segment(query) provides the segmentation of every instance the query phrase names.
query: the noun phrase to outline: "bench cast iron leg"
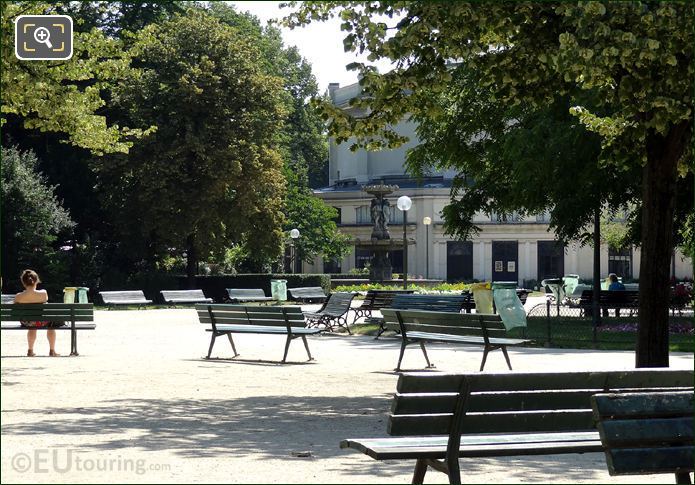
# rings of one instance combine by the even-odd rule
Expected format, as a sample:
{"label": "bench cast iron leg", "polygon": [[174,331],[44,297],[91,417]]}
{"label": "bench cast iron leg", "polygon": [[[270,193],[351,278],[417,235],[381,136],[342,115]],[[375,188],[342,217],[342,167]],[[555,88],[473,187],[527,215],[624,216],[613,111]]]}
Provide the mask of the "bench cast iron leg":
{"label": "bench cast iron leg", "polygon": [[79,355],[77,349],[77,333],[75,329],[73,329],[75,328],[71,329],[71,351],[70,356],[77,356]]}
{"label": "bench cast iron leg", "polygon": [[285,364],[286,360],[289,348],[292,338],[292,336],[288,334],[285,347],[284,354],[283,358],[281,362]]}
{"label": "bench cast iron leg", "polygon": [[[344,325],[349,335],[352,335],[348,325],[348,318],[347,313],[346,315],[342,320],[344,323]],[[340,319],[337,321],[340,322]]]}
{"label": "bench cast iron leg", "polygon": [[427,362],[427,367],[430,368],[434,368],[435,366],[431,364],[430,360],[429,360],[424,341],[420,341],[419,343],[425,358]]}
{"label": "bench cast iron leg", "polygon": [[378,340],[378,339],[386,330],[385,326],[385,322],[382,321],[380,324],[379,328],[375,337],[374,340]]}
{"label": "bench cast iron leg", "polygon": [[302,335],[301,337],[302,339],[306,350],[310,361],[314,360],[310,352],[307,340],[305,335]]}
{"label": "bench cast iron leg", "polygon": [[483,371],[486,361],[490,348],[486,345],[484,349],[484,353],[481,364],[480,369],[480,371]]}
{"label": "bench cast iron leg", "polygon": [[503,353],[508,366],[509,370],[513,370],[511,365],[509,355],[508,355],[506,346],[502,346],[501,349]]}
{"label": "bench cast iron leg", "polygon": [[234,353],[234,357],[236,357],[240,354],[238,354],[234,344],[233,339],[230,333],[228,333],[227,336],[232,348]]}
{"label": "bench cast iron leg", "polygon": [[215,342],[216,336],[214,332],[213,331],[208,353],[206,358],[209,359],[210,359],[211,353]]}
{"label": "bench cast iron leg", "polygon": [[398,362],[397,367],[394,371],[400,371],[401,364],[404,354],[405,349],[408,343],[407,344],[407,339],[403,336],[402,342],[399,359]]}
{"label": "bench cast iron leg", "polygon": [[427,471],[428,465],[428,459],[417,459],[412,480],[412,484],[420,485],[423,484],[424,478]]}
{"label": "bench cast iron leg", "polygon": [[676,484],[686,484],[688,485],[692,483],[690,479],[690,473],[688,472],[676,472],[675,475],[676,480]]}

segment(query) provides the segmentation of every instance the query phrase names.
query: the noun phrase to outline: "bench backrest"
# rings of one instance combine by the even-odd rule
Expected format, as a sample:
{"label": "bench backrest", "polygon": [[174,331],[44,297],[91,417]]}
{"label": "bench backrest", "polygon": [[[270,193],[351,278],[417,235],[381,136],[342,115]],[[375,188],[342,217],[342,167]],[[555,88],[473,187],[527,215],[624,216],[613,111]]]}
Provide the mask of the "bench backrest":
{"label": "bench backrest", "polygon": [[322,287],[298,287],[296,288],[289,288],[288,290],[293,298],[326,298],[326,295]]}
{"label": "bench backrest", "polygon": [[146,301],[145,295],[142,290],[131,290],[127,291],[105,291],[99,292],[105,304],[114,303],[118,303],[126,301]]}
{"label": "bench backrest", "polygon": [[608,394],[597,394],[591,398],[594,415],[605,451],[609,475],[681,472],[693,471],[695,460],[694,426],[693,411],[695,404],[695,398],[692,391],[679,392]]}
{"label": "bench backrest", "polygon": [[319,313],[340,316],[346,313],[350,310],[351,303],[355,296],[355,293],[341,292],[334,293],[331,293],[326,303]]}
{"label": "bench backrest", "polygon": [[627,371],[540,373],[475,373],[455,374],[403,373],[399,378],[388,427],[389,434],[399,436],[450,435],[450,439],[459,439],[461,434],[569,431],[589,431],[595,429],[590,400],[591,395],[604,392],[654,391],[693,390],[695,379],[693,370],[649,369],[636,369]]}
{"label": "bench backrest", "polygon": [[[600,290],[599,295],[599,305],[622,305],[626,307],[637,307],[639,304],[639,291],[627,290],[612,291],[608,290]],[[591,304],[593,297],[593,290],[584,290],[581,295],[580,304],[587,305]]]}
{"label": "bench backrest", "polygon": [[499,315],[495,314],[465,314],[459,313],[410,310],[382,309],[382,314],[385,320],[385,329],[404,332],[424,332],[457,335],[491,337],[506,337],[506,329]]}
{"label": "bench backrest", "polygon": [[413,309],[446,312],[460,312],[469,297],[466,295],[403,295],[399,294],[394,297],[392,308],[401,309]]}
{"label": "bench backrest", "polygon": [[94,321],[93,303],[46,303],[42,304],[34,303],[30,304],[24,303],[10,305],[1,307],[1,321],[44,321],[65,322]]}
{"label": "bench backrest", "polygon": [[227,304],[196,304],[195,307],[200,323],[212,325],[213,329],[217,325],[249,325],[291,327],[305,327],[304,316],[300,307],[288,306],[254,306]]}
{"label": "bench backrest", "polygon": [[1,304],[13,304],[14,302],[15,294],[2,294],[1,297]]}
{"label": "bench backrest", "polygon": [[164,301],[179,300],[205,300],[206,298],[202,290],[198,289],[194,289],[190,290],[161,290],[160,292],[164,300]]}
{"label": "bench backrest", "polygon": [[387,308],[391,306],[396,295],[403,294],[413,294],[415,290],[386,290],[370,289],[365,296],[361,307],[364,309],[376,309]]}
{"label": "bench backrest", "polygon": [[244,289],[226,288],[226,290],[230,299],[234,299],[255,298],[259,297],[266,298],[266,296],[263,289]]}

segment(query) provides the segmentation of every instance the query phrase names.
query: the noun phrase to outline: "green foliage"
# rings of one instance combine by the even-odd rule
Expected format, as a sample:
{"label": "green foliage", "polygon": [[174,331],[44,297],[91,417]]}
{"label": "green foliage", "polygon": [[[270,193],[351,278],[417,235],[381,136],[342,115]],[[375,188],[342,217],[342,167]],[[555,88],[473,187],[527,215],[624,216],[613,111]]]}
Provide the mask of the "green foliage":
{"label": "green foliage", "polygon": [[57,5],[45,2],[1,2],[0,7],[2,44],[7,48],[2,49],[1,60],[3,67],[0,79],[0,88],[3,94],[2,113],[2,124],[10,114],[22,118],[25,128],[64,133],[69,143],[88,149],[97,154],[112,152],[126,152],[133,142],[128,139],[141,136],[143,131],[107,124],[105,116],[96,113],[106,104],[100,92],[115,80],[123,78],[129,70],[129,60],[124,54],[118,42],[107,38],[98,30],[74,33],[73,56],[69,61],[53,61],[31,62],[18,60],[10,46],[14,45],[14,20],[18,15],[57,14]]}
{"label": "green foliage", "polygon": [[25,267],[35,269],[46,283],[62,283],[66,276],[67,268],[65,255],[54,246],[60,234],[69,232],[74,226],[69,214],[62,206],[54,193],[55,188],[47,184],[44,176],[36,171],[37,159],[32,152],[21,152],[13,147],[8,148],[2,147],[0,170],[1,183],[0,188],[2,208],[1,221],[3,275],[11,280],[10,287],[14,286],[14,280]]}
{"label": "green foliage", "polygon": [[349,237],[339,232],[334,220],[338,214],[336,209],[327,205],[321,200],[314,196],[306,184],[302,182],[302,175],[306,173],[299,166],[294,169],[284,170],[288,184],[288,190],[285,202],[285,212],[286,216],[285,233],[295,228],[300,231],[300,236],[295,243],[298,257],[302,260],[306,261],[321,253],[327,258],[336,259],[341,259],[350,252]]}
{"label": "green foliage", "polygon": [[[412,283],[408,285],[408,289],[414,290],[419,294],[436,294],[444,292],[454,292],[458,293],[470,290],[470,284],[464,283],[442,283],[432,286],[423,286]],[[365,284],[343,285],[336,286],[332,291],[339,292],[356,292],[360,291],[364,292],[370,290],[399,290],[403,289],[403,285],[386,284],[376,283],[363,283]]]}
{"label": "green foliage", "polygon": [[254,258],[275,258],[281,247],[283,218],[281,210],[285,184],[281,173],[282,161],[279,155],[277,133],[286,114],[282,104],[281,80],[263,73],[258,66],[260,55],[258,49],[235,29],[198,10],[190,10],[183,16],[147,27],[139,32],[132,50],[134,61],[138,66],[114,92],[114,101],[128,119],[141,126],[156,125],[157,129],[134,146],[128,157],[115,156],[95,161],[94,166],[104,192],[104,201],[122,230],[121,237],[134,255],[165,254],[168,247],[188,249],[189,260],[206,259],[208,254],[223,255],[224,249],[245,240],[253,241]]}

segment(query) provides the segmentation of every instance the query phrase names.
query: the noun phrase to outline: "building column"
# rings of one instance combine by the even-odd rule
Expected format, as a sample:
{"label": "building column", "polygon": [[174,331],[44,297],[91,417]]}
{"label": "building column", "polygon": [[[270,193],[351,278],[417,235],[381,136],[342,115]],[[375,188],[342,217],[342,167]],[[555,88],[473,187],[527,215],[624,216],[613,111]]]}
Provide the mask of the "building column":
{"label": "building column", "polygon": [[519,277],[522,281],[524,280],[533,279],[532,273],[531,262],[531,242],[527,240],[524,244],[525,257],[524,268],[523,274],[520,270]]}

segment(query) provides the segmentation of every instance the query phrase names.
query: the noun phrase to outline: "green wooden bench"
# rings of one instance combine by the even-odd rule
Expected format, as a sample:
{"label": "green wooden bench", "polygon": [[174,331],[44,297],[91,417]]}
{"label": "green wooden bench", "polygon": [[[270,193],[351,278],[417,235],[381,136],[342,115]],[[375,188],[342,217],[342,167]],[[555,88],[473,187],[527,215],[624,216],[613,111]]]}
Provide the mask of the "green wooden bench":
{"label": "green wooden bench", "polygon": [[256,302],[260,302],[264,303],[273,301],[273,297],[267,297],[262,289],[248,289],[226,288],[229,300],[233,303]]}
{"label": "green wooden bench", "polygon": [[127,291],[101,291],[99,293],[104,303],[108,308],[109,310],[118,306],[127,306],[131,305],[136,306],[140,309],[146,305],[152,303],[152,300],[146,299],[142,290],[131,290]]}
{"label": "green wooden bench", "polygon": [[291,341],[297,338],[302,338],[309,360],[313,360],[309,348],[306,336],[320,333],[320,329],[306,328],[303,314],[300,307],[287,306],[283,307],[250,306],[226,304],[197,304],[195,308],[200,322],[212,326],[208,329],[212,334],[208,353],[206,358],[210,358],[216,338],[226,335],[234,353],[234,358],[238,356],[232,336],[233,333],[251,334],[287,335],[285,348],[282,363],[285,363]]}
{"label": "green wooden bench", "polygon": [[305,312],[304,314],[307,321],[307,325],[311,327],[316,327],[323,325],[325,330],[332,331],[335,326],[342,326],[347,330],[348,334],[351,334],[348,324],[348,315],[351,308],[351,303],[356,295],[355,293],[337,292],[330,295],[328,299],[320,310],[316,312]]}
{"label": "green wooden bench", "polygon": [[695,398],[692,391],[680,392],[608,394],[597,394],[591,398],[594,415],[605,452],[607,465],[610,475],[622,475],[668,473],[675,473],[676,484],[691,484],[690,473],[694,471],[695,456],[694,421]]}
{"label": "green wooden bench", "polygon": [[[394,297],[392,306],[389,308],[400,309],[418,310],[444,312],[459,313],[470,303],[471,299],[470,294],[452,295],[430,295],[408,294],[399,294]],[[378,339],[386,329],[385,324],[386,324],[384,317],[379,319],[373,318],[366,323],[378,323],[380,327],[375,338]],[[471,312],[469,307],[468,312]]]}
{"label": "green wooden bench", "polygon": [[604,392],[633,391],[659,392],[679,390],[693,392],[694,374],[692,370],[650,369],[637,369],[628,371],[612,371],[557,373],[476,373],[454,374],[424,373],[401,374],[397,384],[397,392],[392,403],[387,430],[390,438],[344,439],[339,447],[355,449],[377,460],[416,459],[412,483],[421,484],[429,467],[447,474],[450,483],[461,484],[460,458],[469,458],[597,452],[603,452],[600,436],[595,427],[590,400],[591,395]]}
{"label": "green wooden bench", "polygon": [[387,290],[369,289],[366,294],[360,306],[352,309],[355,313],[353,323],[357,321],[358,318],[364,317],[367,319],[372,319],[372,311],[392,307],[395,296],[401,294],[412,294],[415,290]]}
{"label": "green wooden bench", "polygon": [[1,308],[1,322],[10,322],[1,326],[1,330],[29,330],[29,328],[20,325],[19,321],[40,321],[61,322],[67,325],[56,327],[37,327],[36,330],[69,330],[71,334],[71,356],[79,355],[77,349],[77,332],[84,330],[95,330],[96,326],[92,323],[85,323],[94,321],[93,304],[89,303],[57,303],[29,304],[24,303],[7,305],[3,304]]}
{"label": "green wooden bench", "polygon": [[399,371],[406,347],[410,344],[417,343],[419,344],[429,367],[433,367],[428,357],[424,342],[433,341],[460,344],[471,344],[483,346],[484,350],[480,370],[483,371],[489,351],[501,349],[509,369],[513,370],[507,350],[507,346],[519,346],[531,341],[527,339],[509,338],[500,316],[496,314],[476,314],[390,309],[383,309],[382,313],[385,319],[385,329],[400,331],[402,341],[398,363],[395,370]]}
{"label": "green wooden bench", "polygon": [[193,289],[191,290],[161,290],[160,292],[165,303],[175,306],[177,304],[211,303],[213,302],[213,298],[207,298],[201,289]]}

